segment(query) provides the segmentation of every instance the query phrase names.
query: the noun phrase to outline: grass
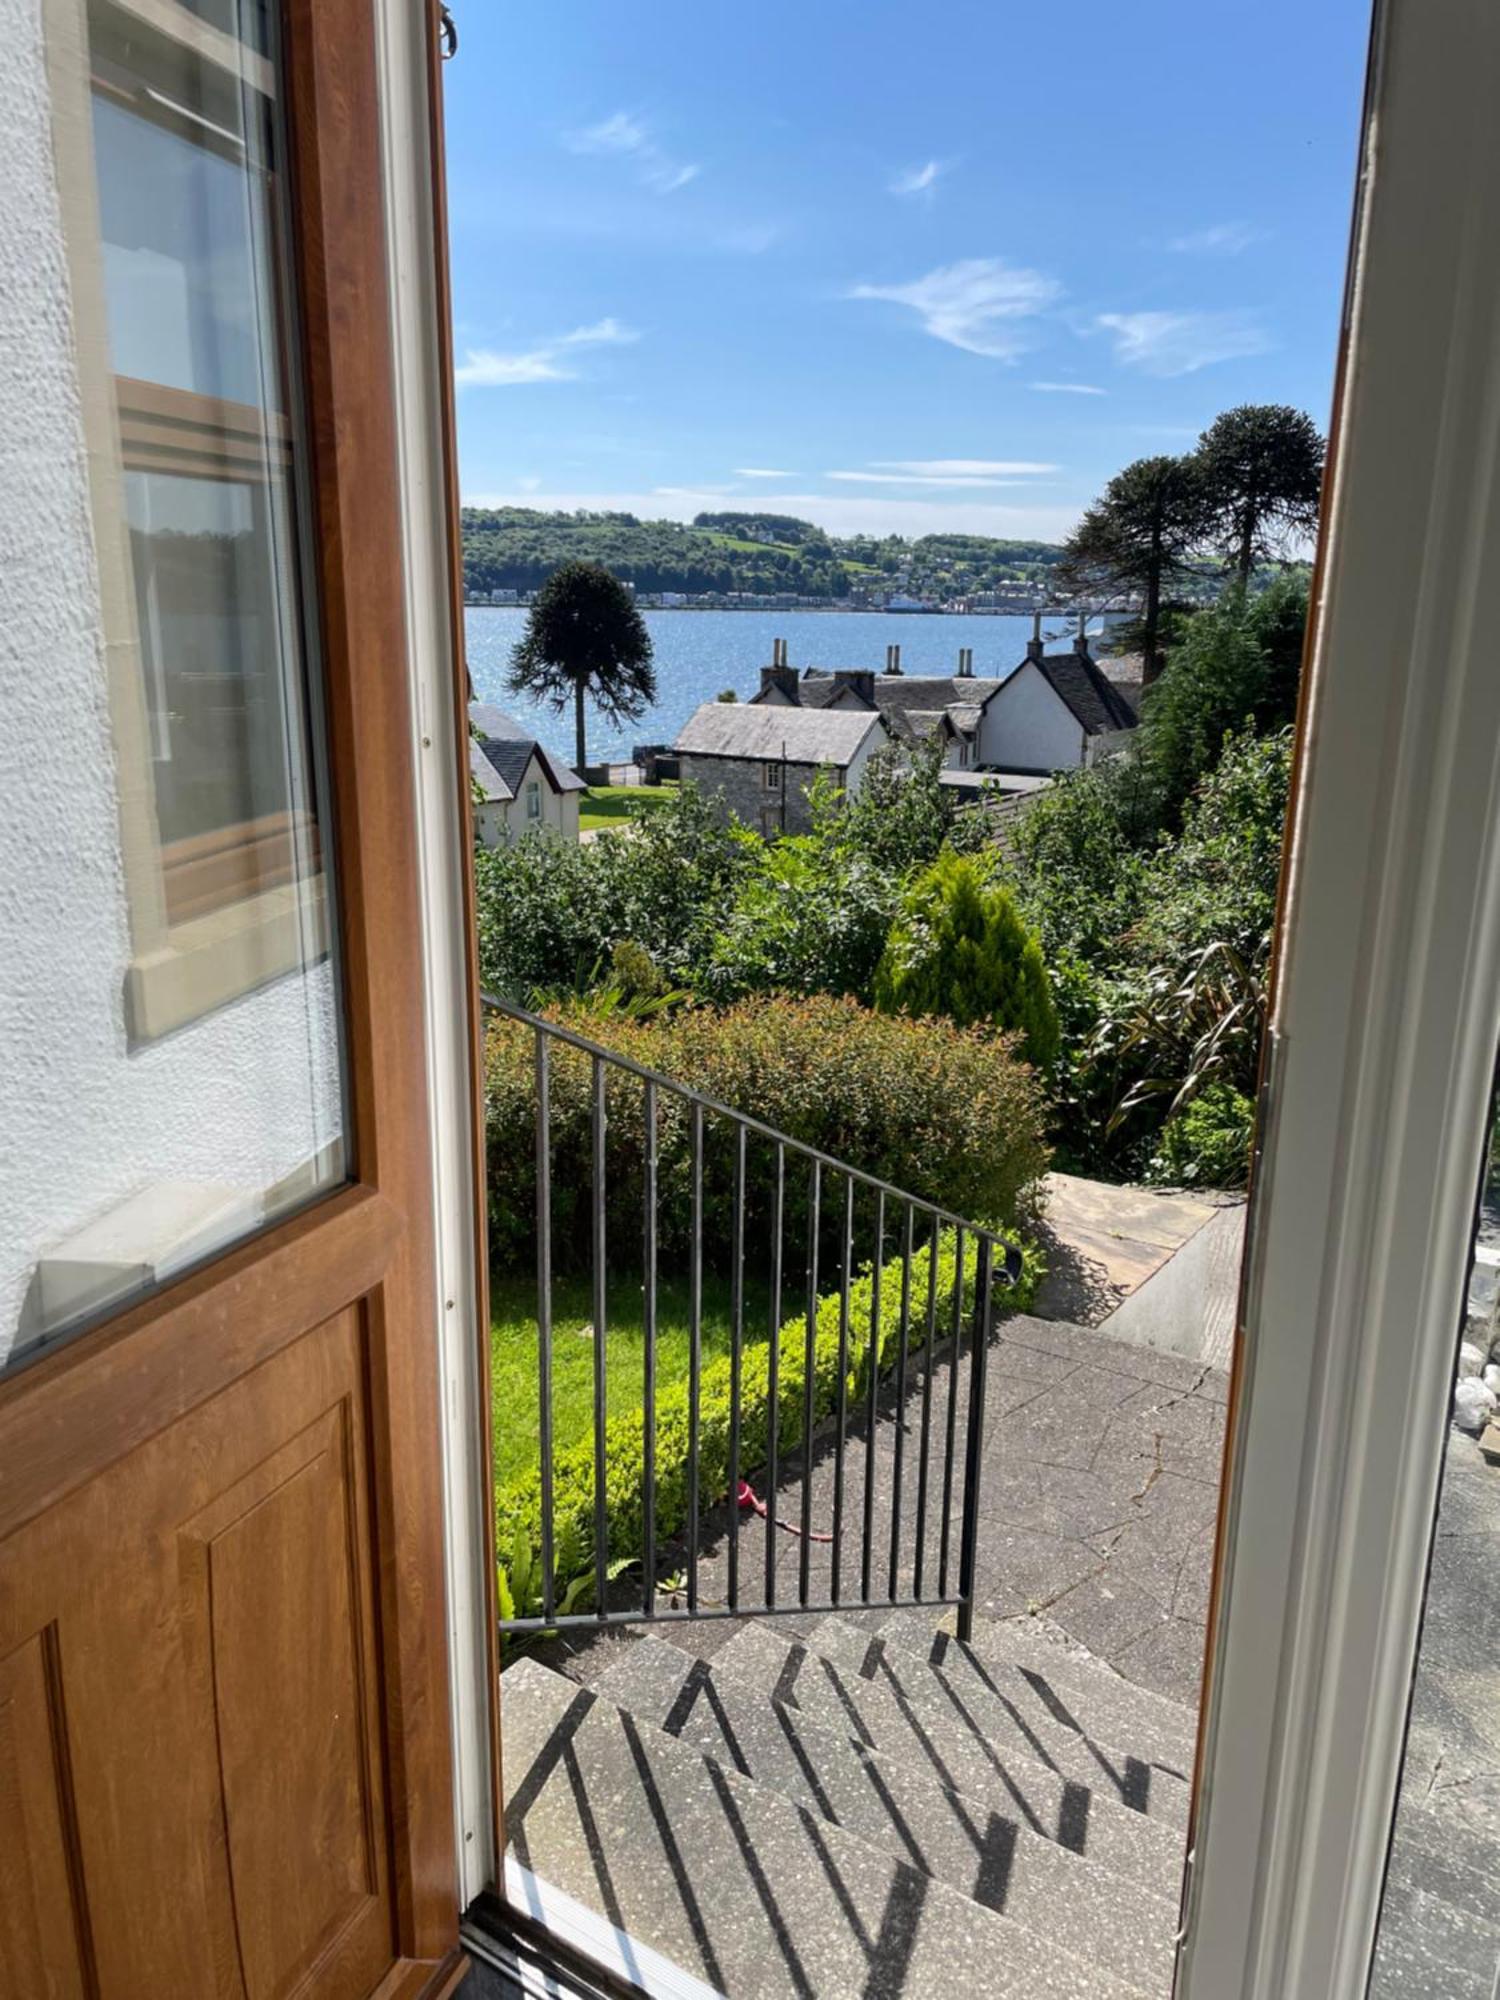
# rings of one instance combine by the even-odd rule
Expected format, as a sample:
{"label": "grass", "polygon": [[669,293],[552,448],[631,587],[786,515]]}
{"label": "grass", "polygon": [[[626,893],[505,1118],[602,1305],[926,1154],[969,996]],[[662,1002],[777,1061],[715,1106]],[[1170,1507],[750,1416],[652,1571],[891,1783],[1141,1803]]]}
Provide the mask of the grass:
{"label": "grass", "polygon": [[[491,1368],[496,1481],[503,1485],[535,1464],[540,1430],[535,1280],[531,1277],[498,1276],[492,1281]],[[591,1431],[594,1383],[591,1284],[587,1274],[553,1281],[552,1398],[555,1454]],[[606,1339],[606,1403],[610,1417],[641,1408],[644,1357],[643,1304],[638,1274],[611,1274]],[[689,1359],[689,1291],[685,1279],[659,1281],[656,1348],[658,1388],[687,1377]],[[730,1351],[731,1299],[728,1280],[704,1273],[701,1352],[705,1361]],[[746,1345],[766,1339],[769,1293],[747,1276],[744,1324]]]}
{"label": "grass", "polygon": [[588,788],[580,802],[580,830],[616,830],[632,819],[662,808],[676,796],[679,786],[671,780],[652,786],[598,786]]}

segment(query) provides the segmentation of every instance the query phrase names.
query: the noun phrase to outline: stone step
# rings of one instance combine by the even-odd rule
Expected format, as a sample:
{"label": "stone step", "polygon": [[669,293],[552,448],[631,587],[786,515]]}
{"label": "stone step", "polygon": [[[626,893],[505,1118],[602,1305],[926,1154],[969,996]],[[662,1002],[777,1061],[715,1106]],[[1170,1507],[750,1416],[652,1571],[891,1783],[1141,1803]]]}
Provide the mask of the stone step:
{"label": "stone step", "polygon": [[1368,2000],[1493,2000],[1497,1967],[1500,1963],[1500,1926],[1483,1920],[1447,1902],[1443,1897],[1392,1879],[1385,1891]]}
{"label": "stone step", "polygon": [[1488,1925],[1500,1922],[1495,1886],[1500,1873],[1500,1844],[1449,1817],[1403,1801],[1398,1812],[1389,1868],[1390,1880],[1432,1895]]}
{"label": "stone step", "polygon": [[1109,1799],[1177,1826],[1185,1826],[1188,1815],[1188,1777],[1180,1770],[1117,1742],[1101,1742],[1060,1717],[1028,1685],[1026,1706],[987,1685],[978,1673],[961,1683],[918,1655],[868,1638],[839,1617],[818,1623],[807,1648],[867,1688],[880,1688],[927,1726],[961,1726],[973,1737],[1007,1755],[1029,1756]]}
{"label": "stone step", "polygon": [[632,1716],[604,1697],[523,1658],[503,1678],[506,1824],[517,1858],[540,1877],[596,1909],[615,1925],[735,2000],[890,2000],[957,1991],[970,2000],[1146,2000],[1142,1991],[838,1827]]}
{"label": "stone step", "polygon": [[1008,1723],[1003,1737],[994,1741],[946,1700],[909,1700],[813,1650],[808,1644],[754,1624],[741,1629],[717,1659],[790,1707],[937,1778],[948,1787],[1004,1810],[1006,1798],[1033,1810],[1044,1799],[1054,1815],[1049,1823],[1041,1809],[1042,1823],[1072,1827],[1102,1799],[1116,1809],[1151,1817],[1175,1832],[1184,1822],[1166,1788],[1177,1780],[1156,1782],[1151,1766],[1131,1760],[1113,1775],[1074,1753],[1063,1764],[1045,1748]]}
{"label": "stone step", "polygon": [[628,1648],[597,1684],[599,1693],[754,1781],[774,1788],[848,1831],[1086,1959],[1107,1954],[1109,1964],[1150,1990],[1165,1993],[1171,1984],[1182,1856],[1180,1839],[1136,1815],[1119,1812],[1121,1847],[1133,1866],[1133,1880],[1061,1845],[1047,1832],[1032,1829],[1014,1804],[1003,1814],[946,1788],[936,1780],[772,1700],[762,1689],[656,1639],[645,1639]]}
{"label": "stone step", "polygon": [[1021,1621],[977,1619],[972,1641],[962,1646],[951,1629],[933,1627],[931,1612],[902,1612],[882,1623],[878,1635],[965,1686],[974,1680],[1015,1701],[1027,1716],[1040,1710],[1098,1740],[1130,1745],[1135,1752],[1186,1776],[1191,1773],[1196,1741],[1196,1717],[1188,1706],[1139,1687],[1079,1649],[1070,1649],[1029,1632]]}

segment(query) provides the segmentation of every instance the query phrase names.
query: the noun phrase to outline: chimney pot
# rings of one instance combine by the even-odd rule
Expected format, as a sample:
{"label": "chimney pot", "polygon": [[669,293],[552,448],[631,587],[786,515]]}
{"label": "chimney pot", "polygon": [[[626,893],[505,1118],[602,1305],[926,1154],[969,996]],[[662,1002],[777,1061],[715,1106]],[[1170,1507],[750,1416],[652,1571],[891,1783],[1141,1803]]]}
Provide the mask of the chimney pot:
{"label": "chimney pot", "polygon": [[1033,612],[1033,625],[1032,638],[1027,642],[1026,655],[1027,660],[1039,660],[1043,657],[1044,649],[1042,634],[1042,612],[1038,609]]}

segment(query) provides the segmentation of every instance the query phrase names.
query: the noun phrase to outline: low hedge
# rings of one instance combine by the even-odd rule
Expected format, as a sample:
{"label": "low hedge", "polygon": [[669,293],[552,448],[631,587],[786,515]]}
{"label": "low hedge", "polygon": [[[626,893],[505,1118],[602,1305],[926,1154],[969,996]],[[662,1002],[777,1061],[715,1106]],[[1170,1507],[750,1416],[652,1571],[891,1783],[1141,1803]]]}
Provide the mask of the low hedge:
{"label": "low hedge", "polygon": [[[723,1009],[692,1007],[644,1021],[576,1006],[550,1010],[548,1017],[833,1157],[954,1213],[1012,1227],[1027,1216],[1048,1161],[1045,1094],[1033,1071],[1017,1055],[1015,1036],[940,1020],[878,1014],[849,999],[771,996]],[[523,1024],[498,1016],[489,1026],[486,1055],[486,1132],[491,1252],[500,1268],[528,1267],[534,1253],[536,1105],[533,1032]],[[589,1057],[554,1043],[551,1071],[553,1257],[555,1270],[583,1268],[590,1258],[591,1082]],[[606,1158],[611,1262],[640,1244],[644,1153],[643,1085],[629,1073],[606,1065]],[[664,1258],[685,1251],[690,1227],[690,1111],[684,1100],[664,1088],[658,1095],[658,1239]],[[727,1268],[731,1242],[735,1151],[730,1122],[709,1116],[704,1137],[704,1253],[712,1268]],[[747,1150],[747,1247],[757,1255],[770,1240],[773,1148],[756,1137]],[[789,1156],[785,1192],[785,1242],[806,1243],[807,1168]],[[834,1228],[842,1187],[825,1187],[824,1215]]]}
{"label": "low hedge", "polygon": [[[605,1436],[608,1560],[614,1571],[641,1558],[643,1551],[643,1413],[637,1411],[608,1420]],[[559,1600],[573,1581],[593,1575],[594,1454],[590,1435],[555,1456],[553,1474],[556,1584]],[[663,1387],[656,1399],[656,1532],[660,1545],[686,1529],[690,1389],[685,1379]],[[726,1355],[704,1366],[700,1389],[699,1454],[700,1509],[705,1512],[724,1498],[729,1487],[731,1360]],[[509,1601],[511,1572],[531,1560],[541,1538],[540,1469],[536,1468],[496,1491],[496,1536]],[[748,1476],[766,1463],[769,1432],[769,1340],[744,1347],[741,1362],[741,1477]],[[806,1313],[787,1320],[779,1332],[778,1449],[783,1456],[799,1447],[803,1439]],[[814,1319],[814,1423],[819,1425],[837,1409],[841,1300],[837,1293],[820,1297]],[[874,1279],[868,1266],[850,1284],[847,1392],[850,1411],[857,1409],[868,1382]],[[884,1374],[895,1357],[900,1331],[901,1259],[897,1256],[882,1268],[876,1368]],[[921,1351],[926,1335],[930,1244],[913,1252],[908,1353]],[[939,1235],[936,1295],[940,1339],[951,1328],[954,1293],[959,1277],[953,1231]],[[999,1309],[1026,1310],[1042,1272],[1041,1254],[1030,1242],[1023,1248],[1024,1271],[1016,1287],[993,1294]],[[962,1274],[964,1314],[972,1310],[978,1246],[966,1238]]]}

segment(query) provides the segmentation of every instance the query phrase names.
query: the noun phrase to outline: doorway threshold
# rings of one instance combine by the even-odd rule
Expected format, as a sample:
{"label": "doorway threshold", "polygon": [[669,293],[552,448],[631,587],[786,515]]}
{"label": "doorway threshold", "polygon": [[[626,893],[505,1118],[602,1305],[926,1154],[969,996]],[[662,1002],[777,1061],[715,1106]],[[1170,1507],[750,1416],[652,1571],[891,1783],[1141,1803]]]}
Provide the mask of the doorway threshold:
{"label": "doorway threshold", "polygon": [[[540,1876],[509,1853],[504,1861],[505,1898],[486,1890],[464,1914],[464,1944],[483,1964],[476,1967],[475,2000],[553,2000],[622,2000],[622,1996],[648,1995],[651,2000],[726,2000],[719,1991]],[[495,1975],[493,1987],[484,1981],[486,1972]]]}

